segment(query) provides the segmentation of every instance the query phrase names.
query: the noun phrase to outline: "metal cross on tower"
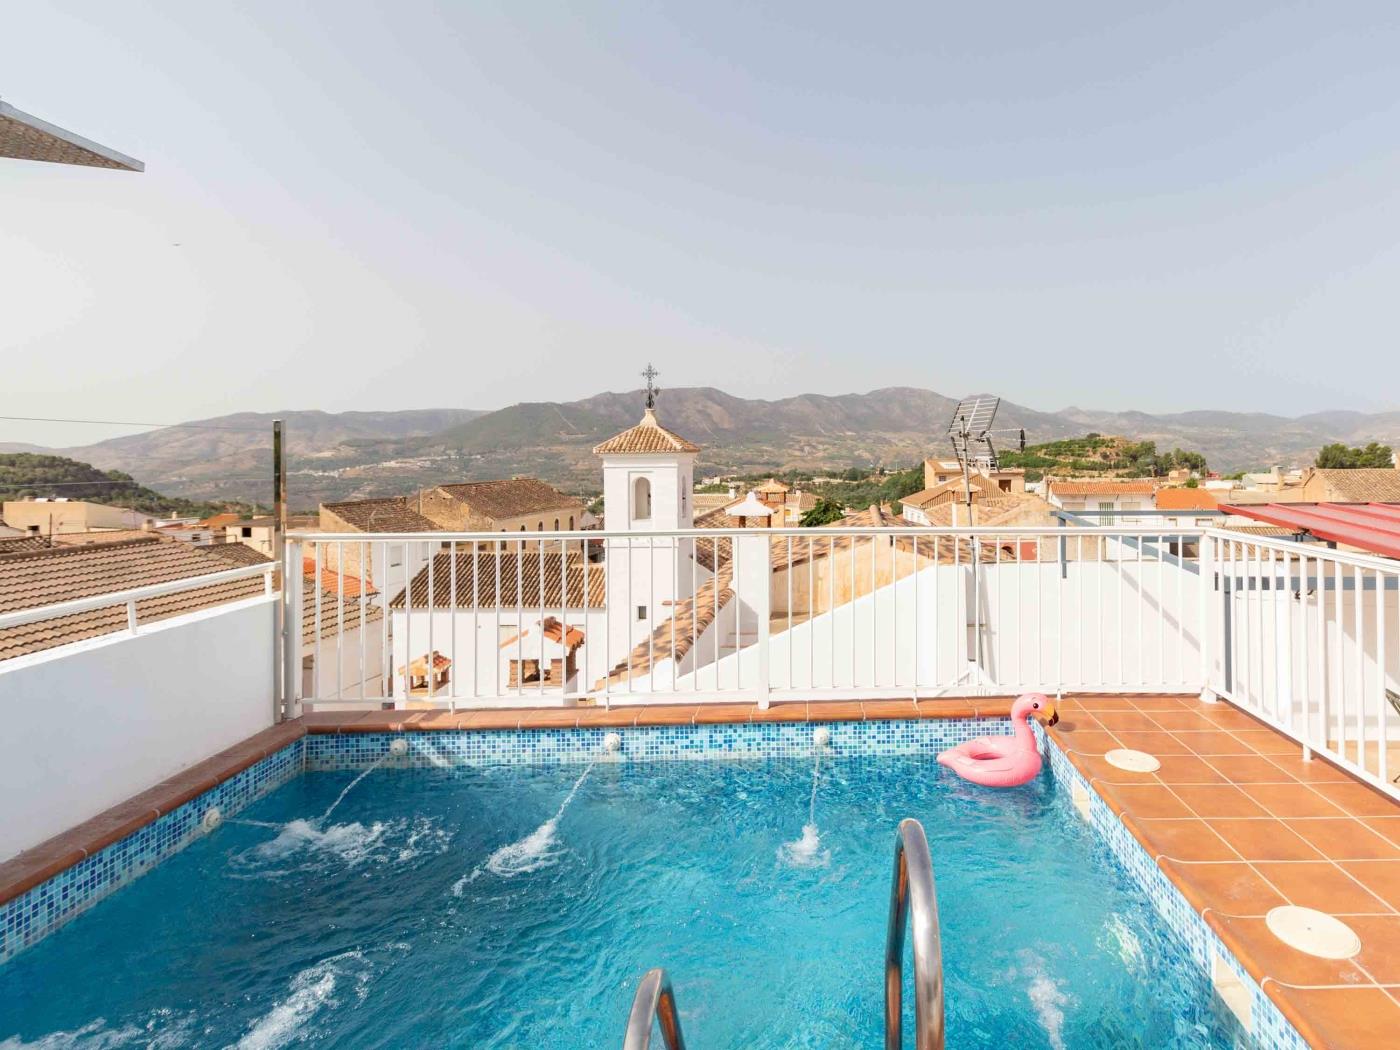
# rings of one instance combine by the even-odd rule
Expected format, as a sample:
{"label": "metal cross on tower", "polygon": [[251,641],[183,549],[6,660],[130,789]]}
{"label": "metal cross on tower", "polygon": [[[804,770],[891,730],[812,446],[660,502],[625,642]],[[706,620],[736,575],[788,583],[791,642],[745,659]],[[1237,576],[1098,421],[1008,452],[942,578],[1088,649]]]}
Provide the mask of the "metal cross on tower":
{"label": "metal cross on tower", "polygon": [[659,374],[650,361],[641,374],[646,380],[646,406],[649,410],[654,408],[657,396],[662,391],[653,382]]}

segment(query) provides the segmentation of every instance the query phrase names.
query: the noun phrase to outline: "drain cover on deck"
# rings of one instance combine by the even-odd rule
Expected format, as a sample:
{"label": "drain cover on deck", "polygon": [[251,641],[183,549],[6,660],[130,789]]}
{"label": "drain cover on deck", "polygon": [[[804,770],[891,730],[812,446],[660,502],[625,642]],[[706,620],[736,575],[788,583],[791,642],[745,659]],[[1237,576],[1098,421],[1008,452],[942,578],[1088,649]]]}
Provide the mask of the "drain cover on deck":
{"label": "drain cover on deck", "polygon": [[1295,906],[1281,906],[1270,910],[1266,916],[1266,924],[1273,934],[1290,947],[1311,955],[1328,959],[1346,959],[1356,955],[1361,949],[1360,939],[1352,929],[1331,915],[1312,909]]}
{"label": "drain cover on deck", "polygon": [[1117,768],[1132,772],[1149,773],[1160,769],[1160,761],[1153,755],[1140,751],[1128,749],[1115,749],[1106,753],[1104,757],[1107,762]]}

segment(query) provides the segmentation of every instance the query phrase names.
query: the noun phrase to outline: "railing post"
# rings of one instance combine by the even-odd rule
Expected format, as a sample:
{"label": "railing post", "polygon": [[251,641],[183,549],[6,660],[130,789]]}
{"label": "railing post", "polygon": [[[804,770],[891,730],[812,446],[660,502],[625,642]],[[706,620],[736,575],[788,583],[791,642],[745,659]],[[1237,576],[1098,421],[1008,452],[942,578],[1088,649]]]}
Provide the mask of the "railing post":
{"label": "railing post", "polygon": [[[1215,589],[1217,578],[1216,550],[1214,537],[1208,533],[1202,535],[1199,555],[1198,594],[1199,645],[1201,661],[1201,687],[1199,698],[1202,702],[1213,703],[1219,699],[1212,686],[1214,649],[1212,643],[1216,625],[1215,618],[1210,614],[1214,604],[1209,600]],[[1178,569],[1184,571],[1184,557]]]}
{"label": "railing post", "polygon": [[[301,713],[300,655],[302,614],[302,542],[288,538],[283,545],[281,613],[281,671],[280,694],[282,705],[280,717],[284,719],[299,717]],[[319,589],[319,576],[316,583]]]}

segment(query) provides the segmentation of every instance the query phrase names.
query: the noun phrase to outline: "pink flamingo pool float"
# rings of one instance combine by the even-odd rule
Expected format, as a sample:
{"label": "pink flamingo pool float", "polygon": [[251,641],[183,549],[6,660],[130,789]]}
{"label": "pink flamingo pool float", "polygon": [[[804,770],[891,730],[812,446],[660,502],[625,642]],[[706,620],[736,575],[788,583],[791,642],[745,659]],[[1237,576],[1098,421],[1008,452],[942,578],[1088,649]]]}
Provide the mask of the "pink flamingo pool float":
{"label": "pink flamingo pool float", "polygon": [[937,761],[970,782],[989,787],[1012,787],[1024,784],[1036,777],[1042,768],[1042,759],[1036,740],[1027,720],[1033,716],[1041,719],[1049,726],[1055,725],[1059,718],[1053,701],[1043,694],[1031,693],[1019,697],[1012,706],[1011,715],[1014,733],[1010,736],[980,737],[941,752],[937,757]]}

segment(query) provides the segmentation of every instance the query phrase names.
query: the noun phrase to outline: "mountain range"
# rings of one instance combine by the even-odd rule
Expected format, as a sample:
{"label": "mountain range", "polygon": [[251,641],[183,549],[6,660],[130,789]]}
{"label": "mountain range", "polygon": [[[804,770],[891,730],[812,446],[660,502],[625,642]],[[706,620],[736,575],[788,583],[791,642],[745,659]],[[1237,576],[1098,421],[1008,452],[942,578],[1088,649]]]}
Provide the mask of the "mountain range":
{"label": "mountain range", "polygon": [[[405,493],[430,482],[532,474],[578,494],[597,492],[598,476],[592,445],[639,421],[643,400],[640,392],[604,393],[574,402],[526,402],[493,411],[454,409],[330,413],[314,411],[239,413],[62,450],[0,444],[0,451],[54,452],[108,470],[121,470],[160,492],[198,499],[270,500],[271,420],[282,417],[287,425],[289,500],[294,508],[311,508],[319,501]],[[713,388],[676,388],[663,393],[657,411],[664,425],[701,445],[700,473],[843,469],[852,466],[913,464],[928,455],[949,453],[946,430],[956,400],[925,389],[898,387],[836,396],[810,394],[775,400],[743,399]],[[1042,442],[1094,432],[1155,441],[1160,449],[1184,448],[1204,453],[1213,469],[1228,471],[1310,463],[1319,446],[1334,441],[1356,444],[1374,440],[1400,446],[1400,413],[1321,412],[1294,418],[1261,413],[1198,411],[1161,415],[1079,409],[1045,412],[1003,401],[996,426],[1026,431],[1029,442]]]}

